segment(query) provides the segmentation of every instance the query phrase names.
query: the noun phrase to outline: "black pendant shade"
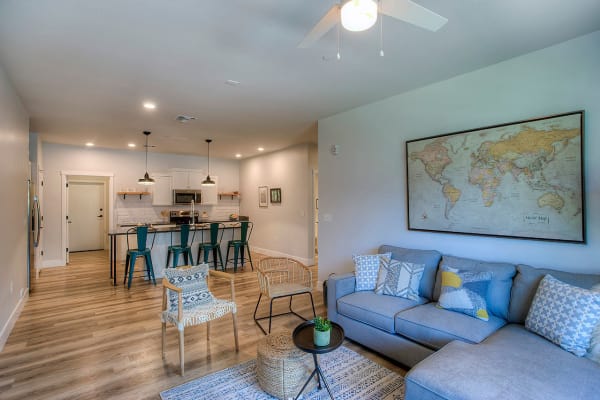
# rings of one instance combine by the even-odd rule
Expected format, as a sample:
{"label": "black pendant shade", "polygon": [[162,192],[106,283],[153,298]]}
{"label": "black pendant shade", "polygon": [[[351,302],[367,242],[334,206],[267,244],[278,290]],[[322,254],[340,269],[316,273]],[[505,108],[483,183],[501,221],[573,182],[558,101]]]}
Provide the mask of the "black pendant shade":
{"label": "black pendant shade", "polygon": [[138,179],[138,184],[142,185],[146,185],[146,186],[155,184],[155,180],[149,176],[148,171],[147,173],[148,159],[148,138],[151,133],[150,131],[145,131],[143,132],[146,137],[145,152],[145,159],[146,171],[143,178]]}
{"label": "black pendant shade", "polygon": [[208,167],[207,169],[208,171],[206,179],[200,184],[203,186],[213,186],[217,183],[215,181],[211,179],[210,174],[210,143],[213,141],[210,139],[206,139],[207,146],[208,150],[208,156],[207,161],[208,159]]}

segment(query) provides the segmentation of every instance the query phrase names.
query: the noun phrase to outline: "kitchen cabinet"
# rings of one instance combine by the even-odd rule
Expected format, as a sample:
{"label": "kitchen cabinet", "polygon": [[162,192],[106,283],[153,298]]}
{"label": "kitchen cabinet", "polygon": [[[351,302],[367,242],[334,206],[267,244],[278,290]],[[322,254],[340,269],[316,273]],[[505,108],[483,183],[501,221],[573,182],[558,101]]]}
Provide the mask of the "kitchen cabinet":
{"label": "kitchen cabinet", "polygon": [[205,177],[201,171],[187,170],[172,170],[172,189],[203,189],[201,184]]}
{"label": "kitchen cabinet", "polygon": [[152,187],[153,196],[152,197],[152,206],[168,206],[172,205],[173,195],[172,176],[167,174],[153,174],[151,178],[155,179],[155,183]]}
{"label": "kitchen cabinet", "polygon": [[207,205],[216,205],[218,202],[218,177],[211,175],[211,179],[216,182],[214,186],[202,186],[201,192],[202,200],[202,204]]}

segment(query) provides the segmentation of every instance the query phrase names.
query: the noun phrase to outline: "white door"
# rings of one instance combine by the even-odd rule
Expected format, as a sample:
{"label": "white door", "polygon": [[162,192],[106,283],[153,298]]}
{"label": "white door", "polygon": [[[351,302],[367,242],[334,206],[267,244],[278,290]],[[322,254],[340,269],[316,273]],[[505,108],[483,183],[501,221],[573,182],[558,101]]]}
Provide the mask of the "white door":
{"label": "white door", "polygon": [[68,238],[69,252],[96,250],[104,249],[105,207],[105,186],[103,182],[69,182],[68,199],[68,227],[69,233]]}

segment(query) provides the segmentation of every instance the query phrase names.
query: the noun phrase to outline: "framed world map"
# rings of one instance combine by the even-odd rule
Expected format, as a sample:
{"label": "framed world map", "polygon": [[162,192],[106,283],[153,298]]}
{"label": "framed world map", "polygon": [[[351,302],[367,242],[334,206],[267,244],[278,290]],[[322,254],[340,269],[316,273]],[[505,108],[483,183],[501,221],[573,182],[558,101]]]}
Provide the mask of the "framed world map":
{"label": "framed world map", "polygon": [[583,138],[584,110],[569,113],[451,133],[406,142],[408,225],[409,230],[429,231],[585,243],[584,175],[583,170]]}

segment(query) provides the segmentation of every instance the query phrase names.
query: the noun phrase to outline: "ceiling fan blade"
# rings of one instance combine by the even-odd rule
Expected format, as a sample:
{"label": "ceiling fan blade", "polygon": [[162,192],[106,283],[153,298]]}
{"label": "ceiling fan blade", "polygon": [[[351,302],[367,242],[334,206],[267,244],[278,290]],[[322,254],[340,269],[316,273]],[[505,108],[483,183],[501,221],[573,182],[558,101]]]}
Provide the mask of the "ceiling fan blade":
{"label": "ceiling fan blade", "polygon": [[336,4],[328,11],[314,27],[298,45],[297,48],[307,48],[311,46],[334,27],[334,26],[340,22],[340,5]]}
{"label": "ceiling fan blade", "polygon": [[432,11],[410,0],[385,0],[380,3],[380,13],[381,13],[417,26],[434,32],[438,30],[447,23],[448,19],[435,13]]}

